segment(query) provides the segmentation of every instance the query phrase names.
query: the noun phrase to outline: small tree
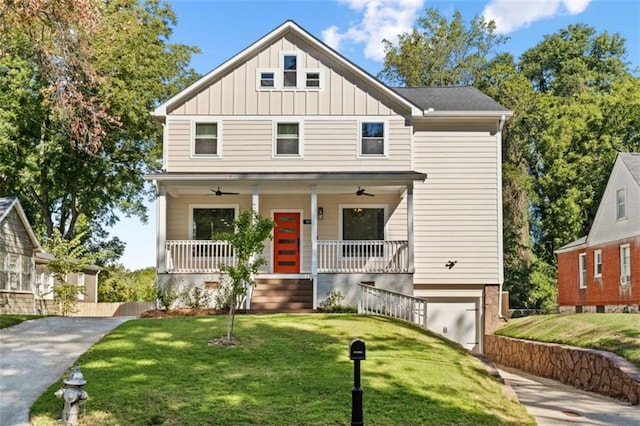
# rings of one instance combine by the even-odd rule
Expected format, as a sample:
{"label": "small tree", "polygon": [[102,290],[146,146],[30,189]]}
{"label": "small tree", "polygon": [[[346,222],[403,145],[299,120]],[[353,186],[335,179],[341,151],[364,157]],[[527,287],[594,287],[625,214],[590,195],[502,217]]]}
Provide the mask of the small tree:
{"label": "small tree", "polygon": [[80,272],[85,267],[95,262],[101,254],[90,253],[82,243],[85,233],[80,233],[70,240],[65,239],[58,228],[54,228],[51,236],[44,242],[44,248],[55,257],[47,264],[47,268],[51,271],[57,283],[54,287],[54,299],[58,304],[60,308],[60,313],[64,316],[77,311],[77,297],[79,293],[83,293],[84,289],[67,281],[68,274]]}
{"label": "small tree", "polygon": [[243,209],[234,223],[235,233],[222,233],[218,238],[227,241],[232,245],[237,262],[235,266],[221,265],[221,270],[229,276],[230,294],[226,341],[231,342],[234,324],[236,308],[241,297],[247,294],[248,287],[254,284],[253,278],[261,266],[265,265],[266,261],[261,255],[265,246],[264,242],[268,239],[272,239],[271,233],[275,225],[273,220],[261,216],[255,212]]}

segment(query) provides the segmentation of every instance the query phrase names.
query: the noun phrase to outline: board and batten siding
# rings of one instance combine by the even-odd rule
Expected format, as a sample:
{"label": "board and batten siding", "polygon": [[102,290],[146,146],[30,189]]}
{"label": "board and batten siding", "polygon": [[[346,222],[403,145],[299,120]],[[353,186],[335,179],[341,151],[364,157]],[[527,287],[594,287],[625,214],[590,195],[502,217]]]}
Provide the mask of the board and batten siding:
{"label": "board and batten siding", "polygon": [[[496,137],[496,122],[492,122],[459,124],[416,123],[414,138],[414,165],[416,170],[427,173],[429,178],[423,183],[416,183],[414,191],[415,231],[415,269],[414,284],[483,284],[498,283],[500,278],[500,229],[498,209],[501,208],[498,171],[499,147]],[[458,261],[452,269],[444,267],[448,261]]]}
{"label": "board and batten siding", "polygon": [[[173,115],[242,115],[246,116],[261,115],[394,115],[398,106],[390,99],[377,98],[371,95],[366,83],[354,73],[345,69],[331,58],[292,34],[287,34],[240,64],[183,103],[174,107],[168,114]],[[282,53],[297,54],[297,65],[299,70],[318,70],[321,74],[321,90],[257,90],[258,70],[270,70],[282,72]],[[304,77],[299,72],[299,78]]]}
{"label": "board and batten siding", "polygon": [[[599,206],[597,214],[588,237],[588,242],[590,246],[620,240],[634,236],[640,235],[640,188],[629,171],[624,164],[620,164],[622,160],[618,159],[610,177],[604,194]],[[626,188],[627,219],[617,220],[617,205],[616,194],[618,189]]]}
{"label": "board and batten siding", "polygon": [[358,138],[360,119],[302,118],[298,120],[287,119],[282,121],[297,121],[301,123],[301,132],[303,156],[299,158],[279,157],[272,157],[275,118],[266,118],[236,119],[228,117],[220,117],[219,127],[221,158],[191,157],[191,131],[192,119],[180,119],[172,116],[167,125],[169,143],[166,150],[165,167],[168,172],[236,172],[240,171],[263,172],[280,172],[285,169],[290,172],[321,171],[405,171],[411,168],[411,128],[405,125],[404,117],[377,117],[382,121],[387,122],[388,158],[358,158]]}

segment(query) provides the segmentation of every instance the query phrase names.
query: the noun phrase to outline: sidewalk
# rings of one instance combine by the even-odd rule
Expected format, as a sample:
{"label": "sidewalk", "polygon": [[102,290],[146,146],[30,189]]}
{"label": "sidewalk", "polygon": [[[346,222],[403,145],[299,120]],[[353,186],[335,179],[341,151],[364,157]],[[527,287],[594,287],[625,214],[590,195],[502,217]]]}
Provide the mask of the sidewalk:
{"label": "sidewalk", "polygon": [[589,425],[640,426],[640,406],[634,406],[627,403],[593,393],[579,390],[552,380],[529,375],[523,372],[503,367],[498,367],[499,374],[515,392],[521,404],[526,408],[528,413],[535,417],[537,424],[542,426]]}
{"label": "sidewalk", "polygon": [[47,317],[42,319],[27,321],[12,327],[0,329],[0,426],[28,426],[29,410],[34,401],[52,384],[59,380],[68,368],[72,366],[79,356],[107,333],[132,317],[97,318],[67,317]]}

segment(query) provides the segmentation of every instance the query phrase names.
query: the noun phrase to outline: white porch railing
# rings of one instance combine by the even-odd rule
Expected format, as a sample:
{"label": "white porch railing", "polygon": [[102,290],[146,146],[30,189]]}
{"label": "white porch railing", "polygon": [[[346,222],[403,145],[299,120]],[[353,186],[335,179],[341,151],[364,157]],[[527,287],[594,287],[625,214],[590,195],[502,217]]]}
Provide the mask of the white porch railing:
{"label": "white porch railing", "polygon": [[318,273],[409,273],[408,241],[359,240],[319,240],[318,245]]}
{"label": "white porch railing", "polygon": [[220,272],[220,265],[233,266],[237,263],[234,255],[233,248],[229,242],[225,241],[201,240],[170,240],[165,241],[166,263],[166,268],[167,272],[176,273],[203,273]]}
{"label": "white porch railing", "polygon": [[426,329],[427,327],[427,300],[418,298],[389,290],[378,289],[368,285],[358,283],[358,313],[363,314],[383,316],[402,319],[417,324]]}
{"label": "white porch railing", "polygon": [[[408,241],[356,240],[319,240],[318,245],[318,273],[409,273],[408,246]],[[211,273],[219,272],[221,265],[235,265],[236,261],[231,244],[225,241],[197,240],[167,240],[164,245],[165,251],[166,271],[170,273]]]}

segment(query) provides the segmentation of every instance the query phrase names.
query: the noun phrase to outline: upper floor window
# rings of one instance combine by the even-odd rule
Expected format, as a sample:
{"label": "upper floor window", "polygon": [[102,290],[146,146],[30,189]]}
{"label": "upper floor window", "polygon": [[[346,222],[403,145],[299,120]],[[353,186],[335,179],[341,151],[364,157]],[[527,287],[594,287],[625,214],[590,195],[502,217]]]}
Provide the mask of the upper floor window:
{"label": "upper floor window", "polygon": [[297,87],[297,69],[298,71],[297,62],[297,55],[284,55],[283,59],[284,63],[283,74],[283,87]]}
{"label": "upper floor window", "polygon": [[631,267],[630,262],[631,259],[630,254],[630,246],[631,245],[628,244],[620,246],[620,280],[621,284],[626,285],[630,284]]}
{"label": "upper floor window", "polygon": [[582,288],[586,288],[587,284],[587,260],[586,253],[583,253],[579,254],[579,287]]}
{"label": "upper floor window", "polygon": [[387,155],[386,151],[385,122],[361,122],[361,129],[359,155],[367,157],[383,157]]}
{"label": "upper floor window", "polygon": [[627,215],[626,208],[626,192],[625,188],[616,190],[616,216],[617,220],[626,219]]}
{"label": "upper floor window", "polygon": [[594,253],[594,277],[597,278],[601,277],[602,273],[602,251],[600,250],[595,250]]}
{"label": "upper floor window", "polygon": [[212,122],[200,122],[195,124],[192,153],[195,156],[220,156],[218,123]]}
{"label": "upper floor window", "polygon": [[260,87],[267,88],[271,88],[275,87],[275,73],[273,72],[260,72]]}
{"label": "upper floor window", "polygon": [[300,123],[289,122],[287,123],[276,123],[276,133],[274,149],[274,156],[302,156],[301,150]]}
{"label": "upper floor window", "polygon": [[306,75],[305,84],[307,88],[319,88],[320,86],[320,73],[318,72],[307,72]]}

